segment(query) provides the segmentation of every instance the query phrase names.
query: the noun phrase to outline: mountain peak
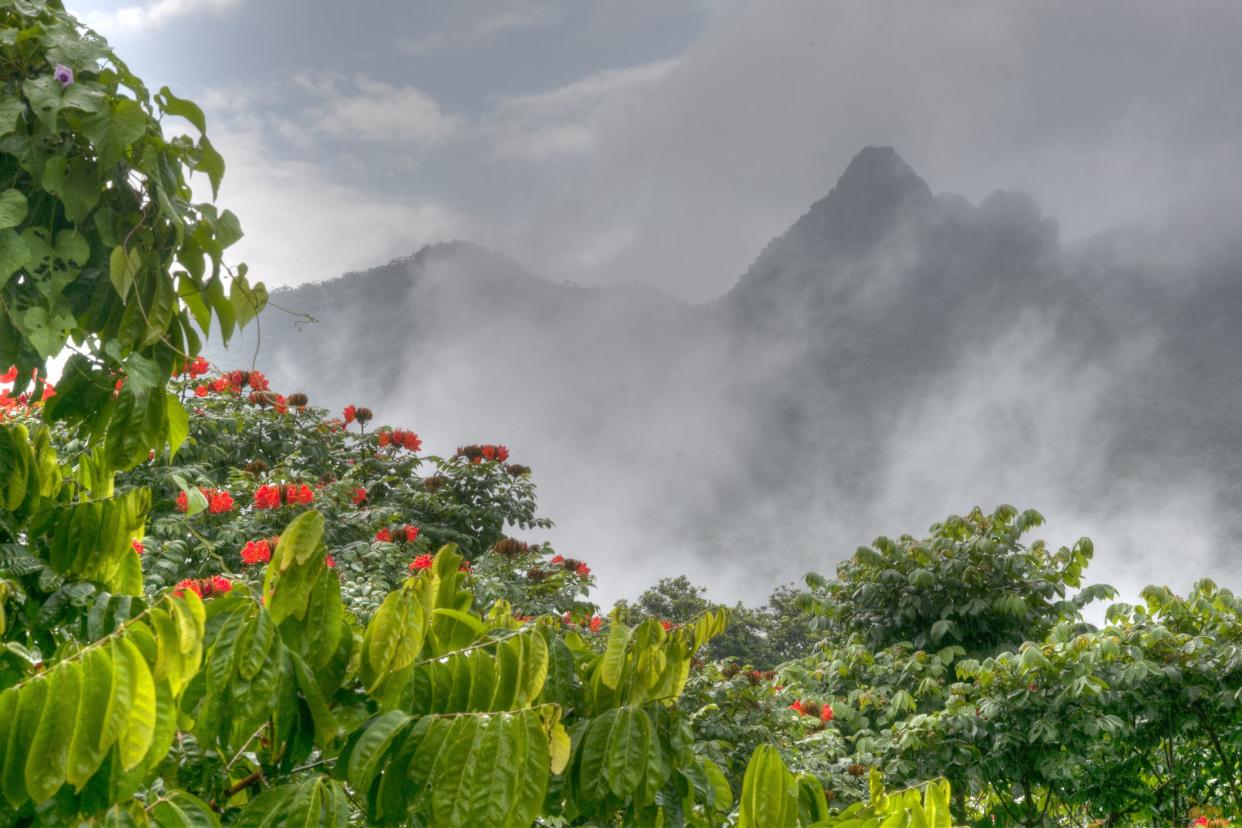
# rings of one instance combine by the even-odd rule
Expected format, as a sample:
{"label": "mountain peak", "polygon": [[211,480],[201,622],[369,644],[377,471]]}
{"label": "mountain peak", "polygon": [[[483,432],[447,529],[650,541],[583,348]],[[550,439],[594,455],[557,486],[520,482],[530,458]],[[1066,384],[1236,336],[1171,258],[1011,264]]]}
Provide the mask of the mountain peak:
{"label": "mountain peak", "polygon": [[791,230],[799,234],[809,231],[823,239],[846,247],[867,246],[888,234],[907,213],[935,202],[933,194],[922,178],[890,147],[868,146],[855,155],[830,193],[813,206]]}

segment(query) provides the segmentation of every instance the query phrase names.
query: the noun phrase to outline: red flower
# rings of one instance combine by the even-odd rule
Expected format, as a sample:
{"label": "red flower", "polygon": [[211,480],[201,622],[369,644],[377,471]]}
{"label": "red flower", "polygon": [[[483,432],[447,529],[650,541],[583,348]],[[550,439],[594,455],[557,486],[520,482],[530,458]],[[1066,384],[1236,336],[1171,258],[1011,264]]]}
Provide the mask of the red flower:
{"label": "red flower", "polygon": [[269,386],[268,381],[262,373],[256,370],[251,370],[247,376],[247,381],[251,388],[258,391],[268,390]]}
{"label": "red flower", "polygon": [[824,704],[820,713],[820,718],[822,722],[829,722],[833,720],[833,711],[830,705]]}
{"label": "red flower", "polygon": [[471,562],[468,560],[464,560],[459,566],[459,572],[468,573],[472,572]]}
{"label": "red flower", "polygon": [[195,378],[210,371],[210,366],[206,359],[201,355],[196,357],[194,361],[187,366],[190,377]]}
{"label": "red flower", "polygon": [[390,530],[386,527],[380,530],[376,533],[375,538],[377,541],[390,542],[392,541]]}
{"label": "red flower", "polygon": [[176,500],[176,504],[177,510],[184,513],[188,511],[188,495],[184,490],[178,493]]}
{"label": "red flower", "polygon": [[279,487],[265,484],[259,487],[255,493],[254,504],[256,509],[272,509],[279,508],[281,504],[281,497]]}
{"label": "red flower", "polygon": [[591,619],[588,625],[590,631],[595,632],[599,631],[602,625],[602,618],[596,614]]}
{"label": "red flower", "polygon": [[209,598],[214,595],[228,593],[232,588],[232,583],[222,576],[217,575],[210,578],[198,579],[186,579],[179,582],[172,591],[174,596],[180,597],[188,591],[193,592],[203,599]]}
{"label": "red flower", "polygon": [[390,441],[395,447],[402,447],[409,451],[416,452],[421,448],[421,440],[415,432],[398,429],[393,429],[390,434],[386,433],[381,436],[381,445],[388,445]]}
{"label": "red flower", "polygon": [[346,425],[352,423],[356,417],[356,406],[352,405],[347,405],[344,409],[343,414]]}
{"label": "red flower", "polygon": [[407,542],[414,542],[419,534],[419,527],[410,525],[405,525],[404,530],[405,538]]}
{"label": "red flower", "polygon": [[209,489],[209,509],[211,513],[216,514],[226,512],[232,509],[234,502],[230,494],[224,490]]}
{"label": "red flower", "polygon": [[378,436],[378,443],[380,447],[384,447],[388,446],[391,438],[390,432],[386,431],[381,431]]}
{"label": "red flower", "polygon": [[367,489],[360,487],[353,492],[352,501],[356,506],[362,504],[367,498]]}
{"label": "red flower", "polygon": [[263,539],[258,541],[248,541],[241,552],[241,556],[243,563],[250,565],[269,562],[271,555],[271,548],[267,539]]}
{"label": "red flower", "polygon": [[18,373],[17,369],[15,365],[11,365],[7,372],[0,376],[0,383],[13,383],[17,377]]}
{"label": "red flower", "polygon": [[431,568],[433,564],[433,556],[429,554],[423,554],[418,556],[410,563],[409,567],[410,571],[422,570]]}
{"label": "red flower", "polygon": [[661,619],[660,623],[665,632],[672,630],[673,626],[671,621]]}
{"label": "red flower", "polygon": [[222,376],[212,380],[210,386],[212,390],[218,393],[222,393],[229,389],[229,385],[228,380]]}
{"label": "red flower", "polygon": [[201,398],[207,396],[209,392],[207,387],[204,385],[198,385],[195,389],[195,395]]}
{"label": "red flower", "polygon": [[794,701],[790,706],[789,704],[789,709],[793,710],[799,714],[803,716],[804,711],[801,699]]}
{"label": "red flower", "polygon": [[284,414],[288,412],[288,406],[286,398],[282,395],[277,394],[275,399],[274,408],[277,413]]}
{"label": "red flower", "polygon": [[131,541],[131,545],[134,550],[137,554],[141,556],[144,552],[144,546],[142,542],[135,539]]}
{"label": "red flower", "polygon": [[549,563],[552,565],[560,565],[564,563],[564,557],[559,554],[550,559]]}
{"label": "red flower", "polygon": [[336,566],[334,558],[331,554],[327,554],[325,558],[325,562],[328,568],[335,568]]}
{"label": "red flower", "polygon": [[285,485],[284,490],[284,502],[287,504],[293,504],[298,502],[298,487],[294,484],[290,483]]}
{"label": "red flower", "polygon": [[585,578],[590,575],[590,569],[588,565],[583,563],[576,566],[575,573],[580,577]]}

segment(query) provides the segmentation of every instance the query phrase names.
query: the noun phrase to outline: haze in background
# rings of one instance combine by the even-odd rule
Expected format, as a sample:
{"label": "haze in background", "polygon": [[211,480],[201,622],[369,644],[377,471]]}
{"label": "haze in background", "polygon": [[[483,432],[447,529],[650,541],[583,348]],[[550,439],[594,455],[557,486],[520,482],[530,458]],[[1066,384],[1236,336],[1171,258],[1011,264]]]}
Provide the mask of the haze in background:
{"label": "haze in background", "polygon": [[[380,268],[275,294],[275,301],[319,320],[302,332],[294,315],[265,313],[259,358],[280,385],[336,410],[347,403],[370,404],[381,420],[421,431],[431,452],[451,453],[457,443],[505,441],[518,461],[534,466],[543,508],[559,525],[547,535],[561,553],[587,559],[600,575],[603,599],[634,593],[663,575],[685,572],[721,597],[752,600],[809,569],[825,570],[879,533],[919,532],[948,514],[1005,502],[1045,512],[1050,543],[1070,543],[1086,533],[1098,542],[1092,578],[1116,584],[1129,595],[1156,580],[1182,588],[1206,574],[1228,581],[1236,571],[1234,502],[1242,479],[1238,418],[1242,343],[1235,332],[1242,304],[1236,249],[1197,243],[1198,257],[1161,265],[1131,256],[1137,241],[1125,230],[1067,247],[1031,197],[998,191],[977,206],[958,196],[938,195],[889,147],[859,152],[831,193],[764,249],[730,292],[707,304],[689,305],[647,288],[586,288],[552,283],[481,247],[461,242],[434,246]],[[216,361],[248,360],[256,338],[248,333]],[[1162,249],[1187,247],[1184,231],[1165,229]]]}
{"label": "haze in background", "polygon": [[[1242,52],[1235,47],[1242,7],[1229,0],[1184,6],[1143,0],[910,3],[552,0],[330,3],[321,0],[90,0],[76,6],[148,80],[205,103],[212,137],[230,163],[221,202],[239,214],[247,234],[235,253],[272,286],[329,280],[452,239],[470,239],[531,269],[474,248],[436,248],[368,277],[371,287],[332,299],[320,330],[296,340],[268,313],[262,359],[282,385],[321,383],[320,402],[366,401],[442,450],[479,439],[506,441],[535,471],[564,552],[592,560],[609,598],[683,569],[727,597],[758,598],[758,588],[832,563],[878,532],[919,531],[948,512],[1005,501],[1045,511],[1054,543],[1091,533],[1100,551],[1091,576],[1125,585],[1235,574],[1239,368],[1236,229],[1242,165]],[[874,153],[836,203],[819,203],[861,147],[894,145],[943,198]]]}

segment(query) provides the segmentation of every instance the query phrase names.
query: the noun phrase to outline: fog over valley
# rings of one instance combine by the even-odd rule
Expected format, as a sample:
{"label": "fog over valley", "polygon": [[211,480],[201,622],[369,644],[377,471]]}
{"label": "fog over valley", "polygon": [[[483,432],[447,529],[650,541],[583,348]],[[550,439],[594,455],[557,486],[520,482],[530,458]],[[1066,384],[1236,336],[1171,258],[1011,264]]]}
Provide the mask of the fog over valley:
{"label": "fog over valley", "polygon": [[1040,534],[1057,546],[1089,534],[1097,545],[1091,577],[1130,593],[1157,579],[1182,589],[1203,573],[1223,578],[1236,569],[1236,503],[1242,476],[1238,418],[1242,344],[1235,330],[1242,306],[1236,243],[1184,223],[1129,225],[1070,243],[1027,193],[998,191],[977,203],[932,189],[891,147],[867,147],[856,155],[829,193],[763,249],[727,293],[695,304],[640,286],[587,287],[550,281],[501,254],[467,242],[436,243],[378,268],[276,292],[259,325],[209,355],[223,365],[259,363],[282,390],[307,392],[315,404],[338,410],[349,402],[371,406],[379,421],[416,429],[434,454],[471,442],[502,442],[535,472],[543,513],[558,525],[532,536],[589,562],[601,578],[603,601],[635,593],[663,576],[683,571],[721,600],[747,599],[813,569],[825,572],[878,534],[919,533],[944,515],[1003,503],[1038,508],[1050,521]]}

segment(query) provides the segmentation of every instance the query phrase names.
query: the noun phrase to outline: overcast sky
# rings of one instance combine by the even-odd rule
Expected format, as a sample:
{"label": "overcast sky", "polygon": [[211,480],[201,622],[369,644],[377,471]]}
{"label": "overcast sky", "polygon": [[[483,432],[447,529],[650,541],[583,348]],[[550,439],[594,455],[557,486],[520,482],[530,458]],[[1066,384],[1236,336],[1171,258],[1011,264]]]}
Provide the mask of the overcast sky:
{"label": "overcast sky", "polygon": [[727,290],[763,245],[829,190],[851,156],[865,144],[892,144],[939,191],[960,192],[975,201],[997,188],[1030,190],[1070,239],[1167,208],[1206,189],[1235,190],[1241,165],[1242,5],[1233,0],[1179,3],[1138,0],[1039,2],[964,0],[919,2],[796,0],[237,0],[69,0],[69,7],[106,35],[153,88],[166,84],[206,105],[210,134],[230,164],[221,201],[240,215],[248,235],[240,254],[269,285],[322,279],[410,253],[427,242],[465,237],[507,253],[557,282],[650,282],[679,297],[700,301]]}

